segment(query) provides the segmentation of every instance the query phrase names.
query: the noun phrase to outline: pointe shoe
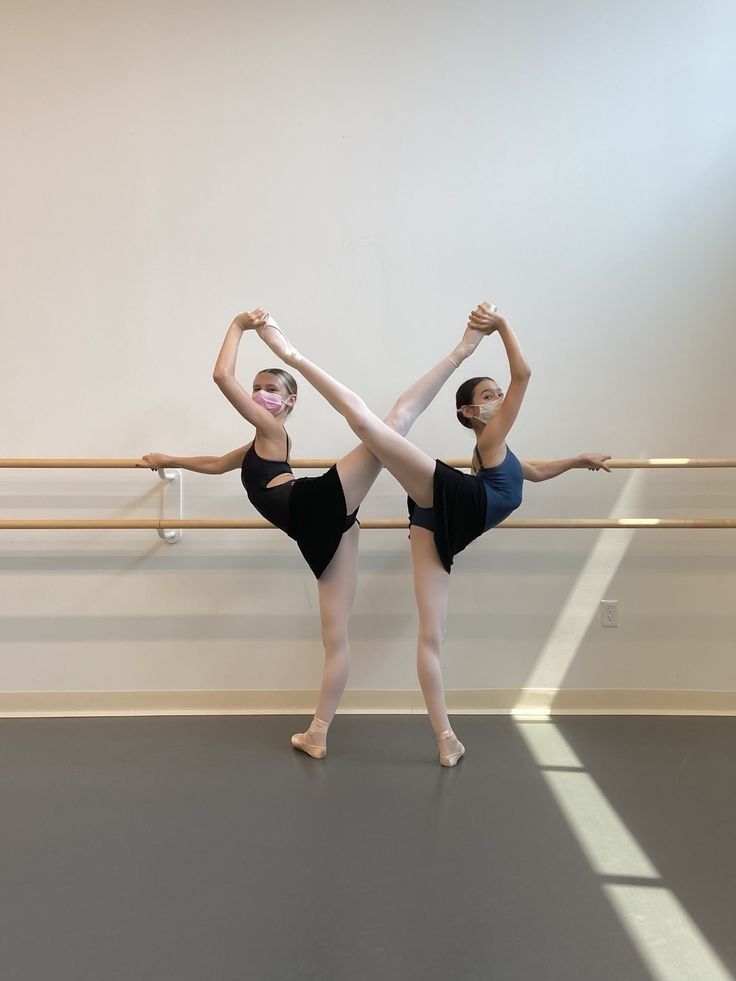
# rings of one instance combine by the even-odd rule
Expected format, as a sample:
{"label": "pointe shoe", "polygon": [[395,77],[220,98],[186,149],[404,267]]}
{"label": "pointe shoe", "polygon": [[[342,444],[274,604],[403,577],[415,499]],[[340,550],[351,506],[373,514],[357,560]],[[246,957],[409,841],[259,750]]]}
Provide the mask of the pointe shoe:
{"label": "pointe shoe", "polygon": [[304,739],[305,733],[298,733],[291,736],[291,743],[293,747],[300,750],[310,756],[317,759],[321,759],[325,757],[327,753],[327,747],[311,743]]}
{"label": "pointe shoe", "polygon": [[263,335],[264,327],[271,327],[277,331],[283,339],[281,347],[277,352],[282,358],[289,359],[296,361],[300,361],[302,357],[290,342],[273,317],[269,315],[267,319],[266,324],[262,327],[258,328],[257,332],[261,338],[265,342]]}
{"label": "pointe shoe", "polygon": [[[455,766],[465,753],[465,747],[458,741],[460,747],[458,751],[444,756],[440,751],[439,759],[442,766],[449,767]],[[457,738],[450,727],[437,735],[438,743],[452,737]]]}
{"label": "pointe shoe", "polygon": [[467,324],[468,329],[474,330],[486,335],[494,333],[498,328],[498,324],[493,319],[487,320],[488,315],[497,315],[498,311],[495,305],[486,301],[474,309],[469,316]]}
{"label": "pointe shoe", "polygon": [[312,732],[325,735],[325,741],[330,724],[315,716],[306,732],[294,734],[291,738],[292,746],[314,758],[321,759],[325,757],[327,753],[327,749],[326,745],[315,744],[309,741],[307,737]]}
{"label": "pointe shoe", "polygon": [[263,331],[265,327],[271,327],[280,333],[286,341],[286,336],[277,323],[273,317],[269,315],[266,320],[265,324],[257,328],[257,332],[263,340]]}

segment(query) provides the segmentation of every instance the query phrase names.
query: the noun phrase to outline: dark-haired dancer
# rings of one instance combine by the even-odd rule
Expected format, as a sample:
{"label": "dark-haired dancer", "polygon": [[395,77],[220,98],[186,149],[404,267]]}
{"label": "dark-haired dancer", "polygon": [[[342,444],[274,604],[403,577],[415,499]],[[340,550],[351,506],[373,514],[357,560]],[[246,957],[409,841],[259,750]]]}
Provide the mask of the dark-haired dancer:
{"label": "dark-haired dancer", "polygon": [[259,329],[259,333],[275,353],[304,376],[348,422],[355,433],[405,489],[409,497],[414,584],[419,616],[417,656],[418,676],[438,745],[441,765],[454,766],[465,751],[452,729],[447,715],[439,651],[445,635],[449,576],[454,556],[483,533],[500,522],[521,505],[523,480],[544,481],[574,468],[602,469],[610,456],[594,453],[535,466],[519,461],[505,443],[521,407],[531,373],[516,336],[507,321],[487,302],[472,311],[467,328],[485,334],[499,332],[508,357],[511,379],[506,395],[491,378],[473,378],[458,389],[456,404],[459,422],[473,430],[477,441],[473,456],[473,474],[466,474],[428,456],[371,412],[361,398],[298,353],[275,325]]}
{"label": "dark-haired dancer", "polygon": [[[358,535],[357,511],[383,466],[362,443],[320,476],[295,479],[289,461],[291,447],[285,424],[297,401],[297,385],[292,376],[281,368],[269,368],[256,373],[251,394],[235,378],[237,355],[243,332],[248,329],[266,330],[267,313],[259,309],[236,316],[228,330],[214,370],[214,379],[230,403],[257,430],[251,442],[219,457],[175,457],[154,453],[143,458],[150,467],[179,467],[202,473],[221,474],[238,468],[249,499],[265,518],[294,538],[318,581],[319,601],[325,664],[323,678],[315,716],[306,732],[293,735],[292,745],[318,759],[326,755],[327,732],[347,682],[349,662],[348,624],[357,585]],[[406,434],[462,361],[473,353],[484,333],[468,326],[458,346],[400,397],[382,424],[395,435]],[[280,338],[278,330],[268,330]]]}

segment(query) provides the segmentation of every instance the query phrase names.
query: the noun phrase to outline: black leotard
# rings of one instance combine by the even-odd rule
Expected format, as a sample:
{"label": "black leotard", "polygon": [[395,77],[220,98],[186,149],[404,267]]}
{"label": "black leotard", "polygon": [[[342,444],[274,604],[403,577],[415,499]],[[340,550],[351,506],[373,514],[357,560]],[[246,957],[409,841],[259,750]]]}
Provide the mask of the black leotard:
{"label": "black leotard", "polygon": [[255,450],[255,439],[246,453],[241,466],[241,480],[250,501],[263,517],[287,533],[289,529],[289,500],[294,481],[284,482],[270,488],[266,486],[277,476],[285,473],[294,474],[288,461],[290,449],[290,439],[286,432],[287,442],[286,458],[283,462],[261,458]]}
{"label": "black leotard", "polygon": [[241,480],[251,502],[261,515],[293,538],[317,579],[322,575],[337,551],[343,534],[356,522],[357,510],[348,516],[343,488],[335,464],[318,477],[300,477],[269,488],[267,484],[281,473],[293,473],[288,462],[290,443],[287,433],[287,452],[285,461],[266,460],[255,452],[255,440],[245,455],[241,468]]}

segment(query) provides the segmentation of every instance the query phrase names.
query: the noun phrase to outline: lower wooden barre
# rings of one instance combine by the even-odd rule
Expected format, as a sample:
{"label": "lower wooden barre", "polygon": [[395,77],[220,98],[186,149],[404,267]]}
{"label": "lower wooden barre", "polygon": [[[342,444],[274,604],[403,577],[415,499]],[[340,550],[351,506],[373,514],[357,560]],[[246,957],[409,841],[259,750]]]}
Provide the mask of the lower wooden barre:
{"label": "lower wooden barre", "polygon": [[[151,470],[141,459],[97,459],[53,458],[49,459],[9,458],[0,460],[0,468],[17,469],[59,468],[120,469],[134,469]],[[713,468],[736,468],[736,459],[722,458],[654,458],[648,459],[626,458],[608,460],[606,464],[610,469],[690,469]],[[290,465],[295,469],[326,469],[335,463],[335,459],[294,459]],[[451,466],[462,469],[470,468],[470,458],[453,458],[442,461]],[[548,462],[546,459],[530,459],[526,461],[533,465]],[[169,469],[178,469],[173,463]]]}
{"label": "lower wooden barre", "polygon": [[[275,529],[274,525],[259,519],[232,520],[228,519],[39,519],[32,520],[16,519],[0,519],[0,530],[47,530],[144,529],[153,530],[176,529],[233,529],[242,530]],[[736,518],[715,519],[613,518],[565,519],[549,518],[545,519],[509,519],[495,527],[503,529],[736,529]],[[406,529],[409,525],[407,519],[363,519],[360,523],[363,529]]]}

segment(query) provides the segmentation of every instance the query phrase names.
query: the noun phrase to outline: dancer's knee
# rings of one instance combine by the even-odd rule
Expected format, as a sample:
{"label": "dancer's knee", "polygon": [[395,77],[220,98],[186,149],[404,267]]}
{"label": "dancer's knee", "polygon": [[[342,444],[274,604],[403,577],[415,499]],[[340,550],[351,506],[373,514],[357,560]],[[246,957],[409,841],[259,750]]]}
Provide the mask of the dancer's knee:
{"label": "dancer's knee", "polygon": [[436,649],[438,651],[444,643],[446,638],[446,623],[439,621],[433,621],[431,622],[420,622],[418,638],[420,646],[430,650]]}
{"label": "dancer's knee", "polygon": [[321,634],[323,647],[327,656],[339,656],[347,651],[349,646],[347,625],[336,623],[334,624],[323,624]]}

